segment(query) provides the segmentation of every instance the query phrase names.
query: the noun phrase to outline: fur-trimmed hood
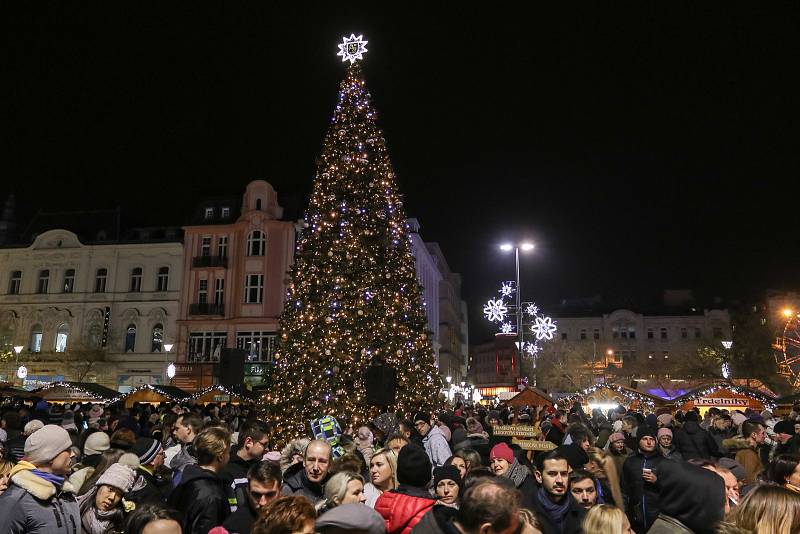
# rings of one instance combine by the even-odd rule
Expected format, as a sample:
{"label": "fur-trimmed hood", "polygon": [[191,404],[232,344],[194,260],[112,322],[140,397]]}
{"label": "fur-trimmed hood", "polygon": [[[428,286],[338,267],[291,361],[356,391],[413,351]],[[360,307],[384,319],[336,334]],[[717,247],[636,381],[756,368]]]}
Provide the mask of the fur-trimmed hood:
{"label": "fur-trimmed hood", "polygon": [[304,454],[307,447],[311,440],[307,438],[300,438],[290,442],[282,449],[279,464],[282,472],[285,473],[291,465],[292,457],[295,454]]}
{"label": "fur-trimmed hood", "polygon": [[[48,501],[60,490],[54,484],[31,472],[37,467],[27,461],[21,461],[13,467],[10,474],[11,481],[16,485],[24,489],[39,500]],[[76,493],[75,489],[66,479],[60,491],[70,493]]]}
{"label": "fur-trimmed hood", "polygon": [[741,437],[733,437],[735,438],[724,439],[721,444],[731,452],[738,450],[747,449],[754,449],[754,447],[750,444],[749,440]]}

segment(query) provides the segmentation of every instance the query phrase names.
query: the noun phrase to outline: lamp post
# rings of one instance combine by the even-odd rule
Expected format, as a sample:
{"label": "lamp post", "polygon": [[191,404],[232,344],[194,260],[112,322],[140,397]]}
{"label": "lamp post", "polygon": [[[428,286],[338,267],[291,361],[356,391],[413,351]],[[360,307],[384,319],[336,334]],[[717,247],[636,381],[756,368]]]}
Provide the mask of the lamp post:
{"label": "lamp post", "polygon": [[165,352],[165,357],[164,361],[166,374],[171,383],[172,378],[175,376],[175,371],[176,371],[174,363],[171,362],[167,365],[167,356],[174,344],[169,343],[163,345]]}
{"label": "lamp post", "polygon": [[[524,348],[524,344],[522,323],[523,311],[521,305],[520,268],[520,248],[524,253],[534,249],[534,244],[526,242],[515,244],[507,243],[500,245],[501,251],[508,252],[514,249],[515,255],[515,272],[516,294],[516,317],[518,341],[517,342],[517,354],[520,355]],[[533,369],[533,385],[535,388],[537,384],[536,369],[536,354],[534,353],[532,361]],[[520,364],[522,360],[520,357]]]}
{"label": "lamp post", "polygon": [[19,366],[19,356],[24,347],[20,345],[13,347],[16,357],[15,364],[17,367],[16,373],[17,377],[24,381],[24,380],[27,375],[27,369],[23,366]]}
{"label": "lamp post", "polygon": [[725,350],[725,359],[721,367],[721,372],[724,379],[730,379],[730,366],[728,360],[729,356],[727,351],[729,351],[733,345],[733,341],[728,340],[724,340],[720,342]]}

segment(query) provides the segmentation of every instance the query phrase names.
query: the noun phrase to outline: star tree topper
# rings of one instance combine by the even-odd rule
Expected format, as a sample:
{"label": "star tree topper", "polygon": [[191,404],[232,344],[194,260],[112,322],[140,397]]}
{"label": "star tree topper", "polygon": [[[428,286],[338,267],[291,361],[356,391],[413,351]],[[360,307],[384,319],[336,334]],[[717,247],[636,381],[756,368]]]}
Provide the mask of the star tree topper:
{"label": "star tree topper", "polygon": [[336,55],[341,56],[343,62],[348,61],[352,64],[359,60],[363,60],[363,54],[367,52],[366,45],[369,41],[363,40],[363,35],[356,36],[352,33],[350,37],[343,37],[343,43],[338,45],[340,51]]}

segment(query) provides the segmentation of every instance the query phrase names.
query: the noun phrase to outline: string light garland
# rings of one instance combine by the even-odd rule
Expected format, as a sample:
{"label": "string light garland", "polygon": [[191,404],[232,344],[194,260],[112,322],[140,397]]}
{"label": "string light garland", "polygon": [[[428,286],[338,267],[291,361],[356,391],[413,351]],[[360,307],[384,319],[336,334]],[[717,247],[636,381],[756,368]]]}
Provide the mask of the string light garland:
{"label": "string light garland", "polygon": [[143,390],[149,390],[165,397],[171,402],[175,402],[179,403],[185,401],[190,397],[188,393],[181,397],[176,397],[164,389],[163,386],[147,384],[143,384],[117,397],[110,401],[112,403],[123,401],[132,395]]}
{"label": "string light garland", "polygon": [[647,396],[632,390],[623,387],[616,384],[606,384],[596,384],[569,396],[565,397],[558,404],[571,405],[577,400],[589,396],[602,389],[607,389],[619,395],[629,403],[638,402],[651,411],[655,409],[655,401]]}
{"label": "string light garland", "polygon": [[689,402],[694,402],[703,397],[707,397],[720,390],[727,390],[732,392],[755,400],[762,403],[768,409],[773,410],[777,407],[776,399],[771,397],[751,388],[743,387],[727,383],[719,382],[700,387],[674,399],[675,407],[679,407]]}
{"label": "string light garland", "polygon": [[[86,396],[88,398],[93,402],[102,403],[113,403],[117,401],[118,397],[106,397],[100,392],[92,391],[81,386],[74,382],[51,382],[30,392],[34,394],[42,393],[57,387],[62,387],[66,389],[71,390]],[[78,401],[82,399],[75,399],[65,398],[63,402]],[[103,386],[97,385],[97,387],[102,387],[109,390],[110,392],[117,393]]]}
{"label": "string light garland", "polygon": [[396,404],[389,408],[407,415],[421,409],[438,409],[442,387],[426,325],[427,321],[410,241],[410,231],[384,136],[379,128],[358,60],[366,50],[362,36],[351,35],[339,46],[342,59],[350,61],[318,161],[312,191],[297,246],[281,319],[273,386],[259,401],[264,416],[275,422],[276,441],[283,442],[308,434],[308,421],[327,415],[334,416],[345,425],[356,427],[378,414],[379,408],[367,405],[364,372],[377,359],[396,370]]}
{"label": "string light garland", "polygon": [[196,400],[213,391],[218,391],[225,395],[227,395],[232,398],[236,397],[246,402],[255,402],[255,400],[243,392],[239,392],[232,390],[221,384],[217,384],[205,388],[188,397],[189,400]]}

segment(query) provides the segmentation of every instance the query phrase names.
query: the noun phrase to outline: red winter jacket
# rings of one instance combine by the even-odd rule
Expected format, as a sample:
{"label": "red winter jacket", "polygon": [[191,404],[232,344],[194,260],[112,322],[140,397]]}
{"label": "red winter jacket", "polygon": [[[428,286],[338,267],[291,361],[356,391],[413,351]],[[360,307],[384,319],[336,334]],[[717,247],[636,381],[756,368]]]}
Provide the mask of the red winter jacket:
{"label": "red winter jacket", "polygon": [[409,534],[426,513],[432,509],[436,501],[426,492],[417,488],[399,486],[398,489],[383,493],[377,500],[374,508],[385,520],[387,534]]}

